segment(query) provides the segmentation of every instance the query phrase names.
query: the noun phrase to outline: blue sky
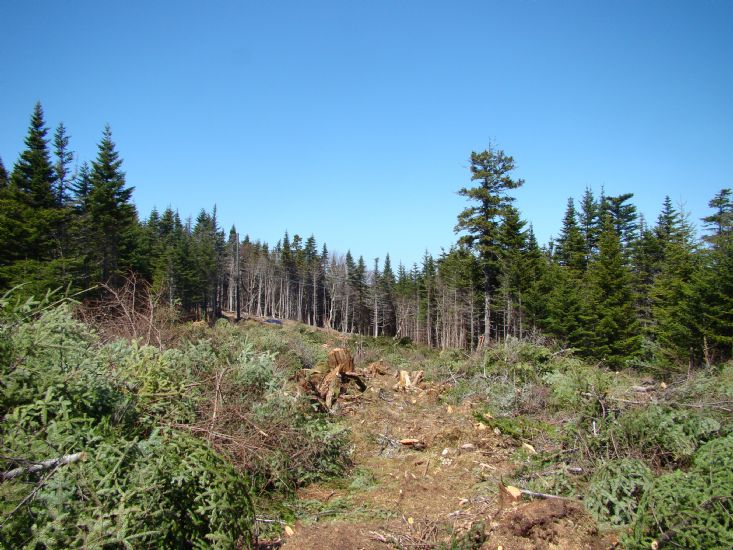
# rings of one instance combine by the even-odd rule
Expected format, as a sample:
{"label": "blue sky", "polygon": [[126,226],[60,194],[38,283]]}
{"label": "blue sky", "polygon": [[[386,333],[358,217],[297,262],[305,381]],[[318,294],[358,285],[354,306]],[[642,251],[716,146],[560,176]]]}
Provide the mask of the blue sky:
{"label": "blue sky", "polygon": [[516,192],[518,209],[533,223],[541,243],[558,232],[567,197],[580,197],[587,185],[612,195],[632,191],[640,210],[654,220],[665,194],[686,207],[695,220],[708,213],[707,201],[720,189],[733,183],[733,0],[659,1],[355,1],[124,1],[0,1],[0,155],[9,170],[21,149],[33,103],[42,101],[50,127],[64,121],[80,160],[93,160],[104,123],[110,123],[140,214],[171,205],[185,217],[217,205],[221,224],[274,244],[286,230],[327,242],[331,250],[363,254],[368,263],[390,251],[394,263],[417,261],[426,248],[435,254],[454,243],[453,225],[465,202],[455,191],[469,182],[468,158],[472,150],[484,150],[491,141],[514,157],[525,186]]}

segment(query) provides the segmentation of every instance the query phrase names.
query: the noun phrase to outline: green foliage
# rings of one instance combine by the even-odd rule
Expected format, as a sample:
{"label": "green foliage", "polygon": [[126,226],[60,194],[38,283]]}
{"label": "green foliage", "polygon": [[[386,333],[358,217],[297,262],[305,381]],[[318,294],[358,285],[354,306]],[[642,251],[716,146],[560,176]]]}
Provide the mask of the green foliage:
{"label": "green foliage", "polygon": [[477,412],[475,418],[492,429],[499,429],[502,434],[511,437],[520,441],[530,441],[541,434],[550,434],[554,431],[551,426],[544,422],[523,416],[490,418],[485,414]]}
{"label": "green foliage", "polygon": [[715,419],[709,416],[659,405],[652,405],[648,407],[630,410],[622,414],[611,428],[608,436],[614,438],[617,445],[635,451],[663,464],[676,463],[686,464],[698,447],[718,434],[722,425]]}
{"label": "green foliage", "polygon": [[630,550],[649,548],[653,540],[657,540],[660,547],[699,549],[727,549],[733,547],[733,458],[733,435],[711,441],[700,448],[695,455],[692,467],[689,472],[676,471],[656,479],[641,500],[635,521],[625,543]]}
{"label": "green foliage", "polygon": [[541,379],[542,375],[558,367],[558,363],[553,356],[552,352],[547,347],[513,338],[509,338],[502,343],[491,347],[486,351],[484,359],[487,373],[505,376],[514,383],[521,384],[528,382],[535,382]]}
{"label": "green foliage", "polygon": [[134,241],[137,231],[137,216],[135,208],[131,201],[132,188],[126,187],[125,175],[121,170],[122,162],[112,140],[110,127],[106,126],[99,144],[97,158],[92,164],[88,202],[90,240],[88,244],[90,249],[89,261],[101,268],[95,279],[104,282],[119,277],[120,273],[132,267],[131,261],[135,245]]}
{"label": "green foliage", "polygon": [[639,501],[653,478],[651,470],[644,462],[634,459],[620,459],[605,462],[600,465],[593,474],[590,481],[584,502],[585,506],[599,522],[608,524],[612,526],[622,526],[630,524],[635,517]]}
{"label": "green foliage", "polygon": [[461,535],[452,535],[450,542],[446,545],[441,545],[437,547],[442,550],[478,550],[482,548],[488,537],[485,531],[485,524],[482,522],[477,522],[472,524],[469,530]]}
{"label": "green foliage", "polygon": [[631,274],[626,266],[620,239],[618,232],[619,228],[614,226],[612,219],[609,217],[605,220],[599,243],[599,252],[595,261],[591,263],[588,274],[596,320],[593,325],[592,340],[587,347],[592,355],[607,362],[609,366],[616,369],[620,368],[637,355],[640,348],[639,326],[635,310]]}
{"label": "green foliage", "polygon": [[4,449],[0,467],[4,471],[20,465],[84,451],[87,459],[36,474],[26,474],[1,485],[0,511],[4,525],[0,535],[0,546],[33,548],[100,547],[105,545],[228,548],[239,544],[250,545],[253,511],[248,494],[248,478],[222,459],[208,444],[189,435],[159,426],[194,420],[198,402],[183,351],[163,350],[121,341],[100,348],[88,327],[73,318],[69,304],[48,308],[49,301],[16,301],[6,295],[0,302],[0,367],[2,374],[0,405],[3,415],[0,425]]}
{"label": "green foliage", "polygon": [[[250,544],[253,512],[247,489],[246,479],[212,451],[204,442],[187,435],[171,432],[153,432],[148,438],[141,440],[106,439],[99,442],[82,463],[62,468],[55,472],[36,494],[28,510],[14,516],[12,522],[3,533],[3,541],[8,547],[25,540],[25,547],[67,548],[76,547],[100,547],[109,545],[208,548],[230,548],[239,543]],[[6,502],[3,512],[7,513],[12,502]]]}
{"label": "green foliage", "polygon": [[575,359],[567,359],[562,369],[557,369],[547,373],[543,378],[544,382],[550,387],[551,393],[550,403],[557,409],[575,412],[587,417],[591,417],[601,414],[603,407],[602,400],[611,389],[619,385],[619,375],[599,368],[587,365]]}

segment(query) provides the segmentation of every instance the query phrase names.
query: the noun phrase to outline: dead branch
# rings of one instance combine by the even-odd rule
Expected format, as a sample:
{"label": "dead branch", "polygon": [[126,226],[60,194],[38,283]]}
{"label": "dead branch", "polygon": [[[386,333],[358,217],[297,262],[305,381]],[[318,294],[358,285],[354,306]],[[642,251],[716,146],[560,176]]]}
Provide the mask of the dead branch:
{"label": "dead branch", "polygon": [[546,499],[552,499],[569,501],[574,502],[578,502],[577,499],[555,495],[543,493],[536,492],[525,489],[520,489],[520,491],[523,496],[527,496],[531,498]]}
{"label": "dead branch", "polygon": [[66,455],[56,458],[43,461],[20,467],[1,473],[0,474],[0,481],[6,481],[17,477],[25,473],[34,473],[83,460],[87,457],[85,451],[77,453]]}

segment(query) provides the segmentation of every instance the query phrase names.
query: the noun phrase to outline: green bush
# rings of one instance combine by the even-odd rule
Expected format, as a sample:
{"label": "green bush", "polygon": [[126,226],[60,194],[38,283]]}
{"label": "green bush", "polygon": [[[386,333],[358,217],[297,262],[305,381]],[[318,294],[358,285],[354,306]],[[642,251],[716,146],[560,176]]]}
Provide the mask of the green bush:
{"label": "green bush", "polygon": [[50,308],[36,302],[14,304],[0,300],[0,406],[3,410],[0,426],[3,448],[0,469],[6,471],[22,465],[84,451],[86,460],[31,474],[25,474],[0,484],[0,547],[61,548],[118,546],[135,547],[211,547],[230,548],[240,544],[250,546],[253,513],[247,489],[250,483],[206,443],[187,434],[158,426],[193,420],[199,403],[197,384],[192,378],[193,365],[182,351],[152,348],[122,341],[100,347],[91,329],[73,318],[69,304]]}
{"label": "green bush", "polygon": [[486,351],[484,359],[486,372],[503,375],[510,379],[514,384],[522,384],[526,382],[536,382],[545,374],[555,368],[551,351],[547,347],[516,339],[508,339],[502,343],[494,346]]}
{"label": "green bush", "polygon": [[601,415],[603,407],[602,402],[611,389],[618,384],[616,374],[596,367],[592,367],[570,358],[558,369],[545,374],[543,380],[551,389],[551,403],[556,409],[572,411],[588,417]]}
{"label": "green bush", "polygon": [[591,478],[584,503],[586,507],[599,522],[608,524],[612,526],[621,526],[630,524],[634,519],[639,502],[644,492],[652,480],[652,473],[650,469],[644,462],[633,459],[619,459],[602,463],[596,470]]}
{"label": "green bush", "polygon": [[[91,450],[84,461],[59,468],[40,488],[22,512],[14,514],[1,533],[0,542],[4,547],[51,548],[71,548],[111,546],[204,547],[232,548],[239,542],[250,545],[253,512],[247,489],[246,477],[241,476],[202,441],[183,434],[156,432],[144,440],[102,440]],[[29,478],[15,484],[14,499],[3,498],[2,513],[5,518],[21,493],[16,490],[21,487],[30,493],[36,480]]]}
{"label": "green bush", "polygon": [[646,408],[634,409],[625,412],[618,418],[618,422],[610,428],[608,436],[615,439],[615,444],[664,465],[672,463],[686,464],[699,446],[717,435],[721,427],[720,423],[715,419],[705,415],[660,405],[652,405]]}
{"label": "green bush", "polygon": [[625,543],[630,550],[648,549],[655,539],[661,547],[696,549],[729,549],[733,547],[733,435],[711,441],[702,446],[695,455],[692,467],[689,472],[676,471],[656,479],[644,495],[640,503],[638,513]]}

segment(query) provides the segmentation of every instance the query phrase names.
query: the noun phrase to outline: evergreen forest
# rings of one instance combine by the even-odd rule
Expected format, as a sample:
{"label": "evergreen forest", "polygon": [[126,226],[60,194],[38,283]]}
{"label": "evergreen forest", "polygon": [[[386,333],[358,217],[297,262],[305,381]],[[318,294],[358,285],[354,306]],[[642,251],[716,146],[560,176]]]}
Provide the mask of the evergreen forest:
{"label": "evergreen forest", "polygon": [[[288,545],[296,521],[313,524],[331,516],[352,523],[379,516],[392,528],[364,530],[366,540],[385,548],[478,548],[523,536],[499,510],[493,536],[485,512],[502,498],[496,484],[522,487],[524,497],[583,501],[585,509],[553,516],[556,525],[593,523],[582,542],[601,540],[630,548],[728,548],[733,541],[732,410],[733,306],[733,191],[723,185],[709,200],[709,214],[697,221],[668,197],[659,197],[660,215],[649,220],[635,207],[633,191],[613,196],[589,187],[558,213],[559,235],[541,244],[515,204],[511,191],[534,184],[516,177],[514,158],[495,146],[471,154],[465,182],[447,182],[446,190],[466,198],[465,209],[456,213],[455,245],[412,265],[393,265],[389,255],[368,262],[356,251],[333,251],[313,235],[284,234],[276,244],[256,239],[257,227],[221,228],[215,206],[185,219],[172,207],[140,216],[111,127],[103,128],[95,159],[78,159],[67,127],[48,128],[40,102],[32,111],[23,150],[16,160],[0,159],[0,470],[0,546],[7,548],[248,548],[309,548],[306,538]],[[324,403],[303,393],[303,379],[327,364],[331,347],[347,348],[364,375],[371,368],[373,401],[363,399],[364,415],[401,402],[441,425],[461,420],[487,437],[435,435],[412,439],[410,434],[384,431],[362,441],[351,400]],[[415,480],[436,479],[454,463],[480,469],[467,505],[476,520],[466,525],[408,517],[366,497],[385,483],[358,454],[365,448],[381,458],[407,456]],[[332,493],[326,500],[299,496],[298,489],[320,483]],[[401,386],[378,381],[380,369],[395,369]],[[398,372],[426,378],[422,389],[410,388]],[[414,462],[439,444],[434,458]],[[468,462],[477,446],[485,458]]]}

